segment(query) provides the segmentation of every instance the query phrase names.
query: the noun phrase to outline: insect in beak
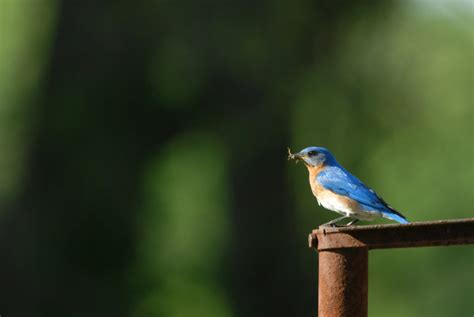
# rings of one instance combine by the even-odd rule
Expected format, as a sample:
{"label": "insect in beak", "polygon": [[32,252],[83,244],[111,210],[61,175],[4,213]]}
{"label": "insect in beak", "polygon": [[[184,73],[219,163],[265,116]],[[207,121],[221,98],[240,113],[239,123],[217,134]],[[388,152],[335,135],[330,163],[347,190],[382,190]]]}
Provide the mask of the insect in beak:
{"label": "insect in beak", "polygon": [[288,149],[288,160],[296,160],[296,163],[298,163],[298,161],[303,159],[301,154],[299,153],[291,153],[291,151],[289,147]]}

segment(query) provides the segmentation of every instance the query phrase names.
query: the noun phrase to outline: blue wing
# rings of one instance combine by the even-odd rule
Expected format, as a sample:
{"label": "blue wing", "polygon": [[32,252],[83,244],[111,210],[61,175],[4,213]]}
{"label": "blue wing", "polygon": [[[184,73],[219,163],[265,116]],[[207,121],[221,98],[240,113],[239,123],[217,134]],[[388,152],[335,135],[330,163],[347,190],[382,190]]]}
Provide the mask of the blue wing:
{"label": "blue wing", "polygon": [[403,223],[408,223],[404,216],[391,207],[371,189],[364,184],[357,178],[340,166],[328,166],[316,177],[318,182],[325,188],[333,192],[350,198],[356,201],[360,204],[367,210],[373,210],[381,212],[385,216],[393,220]]}

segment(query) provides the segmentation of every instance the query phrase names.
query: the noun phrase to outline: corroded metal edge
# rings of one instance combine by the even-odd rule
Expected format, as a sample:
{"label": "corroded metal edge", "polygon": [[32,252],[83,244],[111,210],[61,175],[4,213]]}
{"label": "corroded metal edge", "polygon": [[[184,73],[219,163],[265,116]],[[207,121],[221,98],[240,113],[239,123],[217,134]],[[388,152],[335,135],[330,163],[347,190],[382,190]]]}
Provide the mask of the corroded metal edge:
{"label": "corroded metal edge", "polygon": [[444,220],[425,222],[418,222],[407,224],[394,224],[342,227],[320,227],[312,232],[308,238],[310,248],[317,248],[318,251],[348,248],[365,248],[372,249],[438,246],[474,244],[474,218],[468,218],[466,219]]}

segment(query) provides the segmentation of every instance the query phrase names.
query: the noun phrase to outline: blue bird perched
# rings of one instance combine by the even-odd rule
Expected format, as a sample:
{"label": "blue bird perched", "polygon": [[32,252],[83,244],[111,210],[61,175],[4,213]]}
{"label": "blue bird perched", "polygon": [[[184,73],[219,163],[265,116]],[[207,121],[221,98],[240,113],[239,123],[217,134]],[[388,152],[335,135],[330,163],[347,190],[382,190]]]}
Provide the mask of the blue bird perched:
{"label": "blue bird perched", "polygon": [[297,161],[303,161],[309,172],[309,180],[312,192],[319,204],[325,208],[336,212],[343,215],[323,225],[332,225],[346,218],[354,219],[346,225],[351,225],[360,220],[366,220],[370,221],[382,217],[396,221],[403,224],[409,223],[403,215],[390,206],[370,188],[363,183],[339,164],[334,157],[326,148],[320,147],[308,147],[293,155],[288,148],[288,159],[293,159]]}

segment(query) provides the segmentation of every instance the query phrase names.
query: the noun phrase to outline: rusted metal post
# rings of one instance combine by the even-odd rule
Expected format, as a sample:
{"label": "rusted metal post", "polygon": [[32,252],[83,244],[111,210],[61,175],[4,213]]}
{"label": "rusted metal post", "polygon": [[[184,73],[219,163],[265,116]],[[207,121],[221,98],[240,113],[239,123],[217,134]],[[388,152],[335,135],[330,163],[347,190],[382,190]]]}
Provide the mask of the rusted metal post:
{"label": "rusted metal post", "polygon": [[459,245],[466,244],[474,244],[474,218],[468,219],[413,223],[404,225],[397,224],[343,227],[320,227],[309,235],[309,247],[317,248],[319,255],[319,304],[318,309],[319,317],[341,317],[345,316],[358,317],[366,317],[368,312],[368,251],[372,249]]}
{"label": "rusted metal post", "polygon": [[319,301],[318,310],[318,316],[323,317],[341,316],[362,317],[367,316],[368,304],[368,248],[352,248],[332,250],[327,250],[319,252],[319,286],[318,297]]}

